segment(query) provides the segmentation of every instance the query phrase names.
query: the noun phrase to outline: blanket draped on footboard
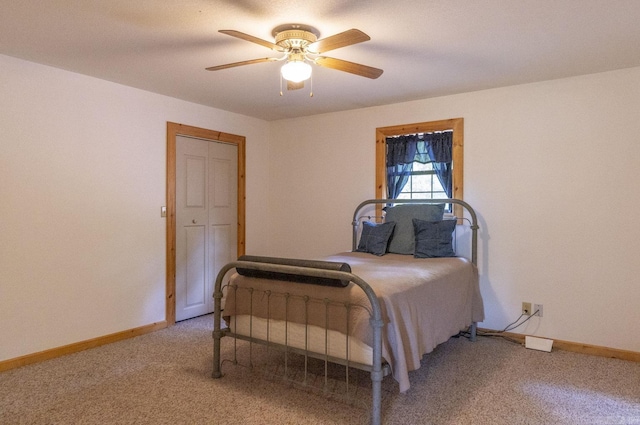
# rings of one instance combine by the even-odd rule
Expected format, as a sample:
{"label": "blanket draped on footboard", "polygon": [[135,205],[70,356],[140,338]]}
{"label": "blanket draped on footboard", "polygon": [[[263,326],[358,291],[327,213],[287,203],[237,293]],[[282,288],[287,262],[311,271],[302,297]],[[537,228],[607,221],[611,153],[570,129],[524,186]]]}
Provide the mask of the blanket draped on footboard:
{"label": "blanket draped on footboard", "polygon": [[[368,283],[376,293],[381,305],[384,324],[382,346],[383,357],[389,364],[402,393],[410,388],[408,372],[419,368],[422,356],[432,351],[436,346],[470,325],[484,320],[482,299],[480,295],[477,269],[471,262],[463,258],[439,258],[417,259],[409,255],[388,254],[382,257],[356,252],[345,252],[322,259],[328,261],[348,263],[353,273]],[[372,333],[370,325],[369,303],[363,291],[352,283],[345,288],[294,283],[247,277],[235,274],[230,283],[240,289],[227,291],[224,312],[225,317],[251,314],[258,317],[314,325],[347,334],[372,346]],[[270,292],[291,294],[291,298],[265,296]],[[305,295],[317,300],[331,300],[331,302],[305,302]],[[254,288],[255,292],[243,291],[244,286]],[[366,307],[345,308],[346,304]]]}

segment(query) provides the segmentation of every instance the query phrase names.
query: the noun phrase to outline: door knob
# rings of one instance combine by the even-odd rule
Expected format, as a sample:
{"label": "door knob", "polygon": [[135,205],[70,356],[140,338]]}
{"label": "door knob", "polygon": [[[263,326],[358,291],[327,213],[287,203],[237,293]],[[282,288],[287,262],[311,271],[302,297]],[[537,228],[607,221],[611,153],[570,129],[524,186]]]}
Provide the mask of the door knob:
{"label": "door knob", "polygon": [[194,218],[192,221],[193,224],[196,224],[197,222],[196,218],[195,220]]}

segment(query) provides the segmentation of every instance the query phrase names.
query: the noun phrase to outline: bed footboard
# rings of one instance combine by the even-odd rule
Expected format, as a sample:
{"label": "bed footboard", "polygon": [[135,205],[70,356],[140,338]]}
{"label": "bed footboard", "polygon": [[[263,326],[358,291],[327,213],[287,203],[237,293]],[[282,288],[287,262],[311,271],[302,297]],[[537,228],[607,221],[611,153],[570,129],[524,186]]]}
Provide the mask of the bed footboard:
{"label": "bed footboard", "polygon": [[213,360],[213,377],[218,378],[222,377],[221,366],[222,362],[221,355],[221,339],[225,334],[222,328],[222,317],[223,279],[228,272],[233,269],[239,269],[304,276],[320,279],[331,279],[352,282],[362,289],[370,303],[371,307],[370,325],[372,329],[372,360],[371,373],[372,389],[371,412],[371,423],[377,425],[381,424],[382,384],[382,380],[384,376],[382,353],[382,332],[383,324],[381,307],[377,296],[369,284],[359,277],[349,272],[271,263],[247,261],[236,261],[227,264],[220,270],[215,281],[214,294],[214,324],[213,337],[214,341]]}

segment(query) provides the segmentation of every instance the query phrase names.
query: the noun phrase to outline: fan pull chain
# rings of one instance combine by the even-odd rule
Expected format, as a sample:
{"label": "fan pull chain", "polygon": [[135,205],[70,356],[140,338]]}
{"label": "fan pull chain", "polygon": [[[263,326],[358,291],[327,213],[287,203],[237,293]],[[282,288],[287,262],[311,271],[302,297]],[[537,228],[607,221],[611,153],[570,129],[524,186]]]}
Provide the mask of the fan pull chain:
{"label": "fan pull chain", "polygon": [[313,73],[310,78],[310,97],[313,97]]}
{"label": "fan pull chain", "polygon": [[283,78],[280,74],[280,96],[283,96],[283,90],[282,86],[283,84],[282,80],[283,82]]}

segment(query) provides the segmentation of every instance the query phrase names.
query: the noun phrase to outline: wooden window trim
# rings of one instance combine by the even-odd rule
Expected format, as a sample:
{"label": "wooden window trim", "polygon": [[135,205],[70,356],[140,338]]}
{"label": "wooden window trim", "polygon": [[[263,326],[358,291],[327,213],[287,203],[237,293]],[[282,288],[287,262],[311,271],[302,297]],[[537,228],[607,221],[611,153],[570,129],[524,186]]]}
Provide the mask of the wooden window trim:
{"label": "wooden window trim", "polygon": [[[452,150],[453,172],[453,198],[463,200],[463,168],[464,124],[463,117],[443,120],[426,122],[385,127],[376,128],[376,158],[375,195],[377,199],[383,199],[387,197],[386,178],[386,138],[393,136],[440,131],[453,130],[453,145]],[[454,214],[460,218],[462,215],[462,207],[459,205],[454,205]]]}

